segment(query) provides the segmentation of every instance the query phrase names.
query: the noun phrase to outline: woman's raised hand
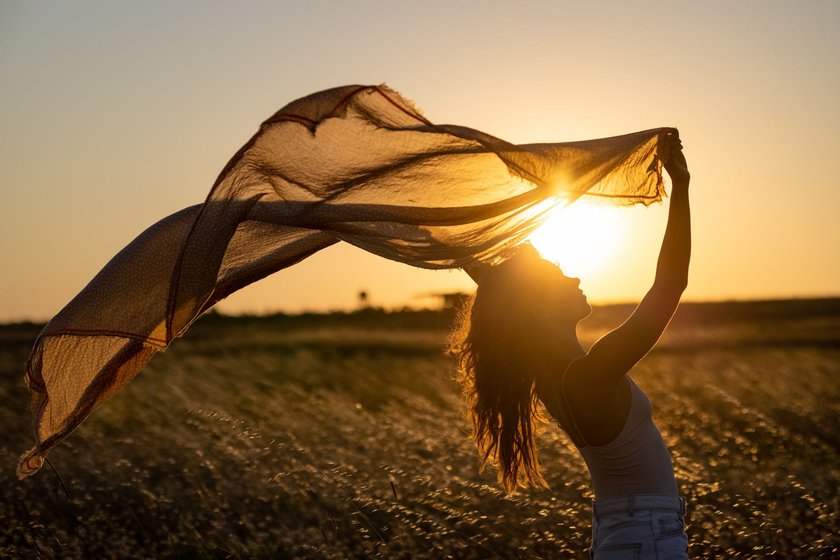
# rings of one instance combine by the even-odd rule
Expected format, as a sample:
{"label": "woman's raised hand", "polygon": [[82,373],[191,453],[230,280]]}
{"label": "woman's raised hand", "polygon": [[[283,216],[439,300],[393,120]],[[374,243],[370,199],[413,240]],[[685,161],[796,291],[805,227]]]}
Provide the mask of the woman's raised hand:
{"label": "woman's raised hand", "polygon": [[674,129],[667,134],[666,139],[668,149],[667,152],[668,156],[664,162],[664,166],[670,177],[674,186],[687,186],[690,179],[690,175],[685,157],[682,150],[682,144],[680,140],[678,131]]}

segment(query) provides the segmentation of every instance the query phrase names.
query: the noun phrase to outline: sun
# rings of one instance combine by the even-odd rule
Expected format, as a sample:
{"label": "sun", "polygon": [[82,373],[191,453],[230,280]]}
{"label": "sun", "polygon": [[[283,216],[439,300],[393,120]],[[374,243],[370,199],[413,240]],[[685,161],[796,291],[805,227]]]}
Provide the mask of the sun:
{"label": "sun", "polygon": [[557,263],[566,275],[584,279],[614,259],[622,245],[626,232],[626,222],[620,208],[606,206],[578,201],[555,212],[546,222],[530,235],[530,241],[545,259]]}

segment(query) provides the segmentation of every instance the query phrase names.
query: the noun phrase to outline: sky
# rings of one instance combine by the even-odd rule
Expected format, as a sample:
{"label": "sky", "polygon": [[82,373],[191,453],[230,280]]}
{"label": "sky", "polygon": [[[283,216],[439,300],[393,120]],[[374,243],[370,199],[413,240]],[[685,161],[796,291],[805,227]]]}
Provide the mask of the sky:
{"label": "sky", "polygon": [[[318,90],[345,84],[388,84],[416,102],[430,121],[470,126],[515,143],[568,141],[598,138],[663,126],[679,127],[692,177],[693,256],[686,301],[824,296],[840,294],[840,184],[835,173],[840,122],[840,2],[573,2],[551,1],[495,2],[318,2],[121,1],[41,2],[0,0],[0,321],[45,320],[60,310],[117,252],[148,226],[179,209],[202,201],[220,170],[265,118],[290,101]],[[461,271],[424,271],[379,258],[339,244],[243,290],[217,305],[225,313],[353,309],[363,289],[374,306],[425,306],[431,293],[471,290],[473,282]],[[667,212],[665,204],[622,210],[613,256],[581,279],[592,302],[639,301],[651,283]],[[606,227],[594,222],[584,238]]]}

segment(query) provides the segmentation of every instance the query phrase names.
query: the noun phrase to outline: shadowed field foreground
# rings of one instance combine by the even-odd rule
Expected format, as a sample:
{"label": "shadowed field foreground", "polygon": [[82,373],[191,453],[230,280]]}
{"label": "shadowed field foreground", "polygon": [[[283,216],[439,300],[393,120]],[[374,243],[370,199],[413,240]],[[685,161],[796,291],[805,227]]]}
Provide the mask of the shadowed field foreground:
{"label": "shadowed field foreground", "polygon": [[[13,474],[18,456],[31,445],[27,391],[21,382],[23,365],[38,328],[30,325],[0,326],[0,418],[4,430],[0,446],[0,557],[121,558],[355,558],[583,558],[588,547],[590,518],[586,468],[557,427],[548,426],[540,441],[550,491],[521,491],[508,497],[496,486],[494,473],[477,474],[477,457],[467,437],[450,360],[442,356],[449,316],[443,313],[384,313],[369,311],[351,315],[245,318],[205,317],[49,456],[61,480],[48,465],[34,478],[18,481]],[[689,502],[688,526],[692,555],[698,558],[836,558],[840,553],[840,499],[838,495],[840,431],[840,300],[684,305],[659,347],[638,365],[632,376],[653,400],[655,418],[672,450],[680,489]],[[600,308],[582,327],[587,343],[625,318],[631,307]]]}

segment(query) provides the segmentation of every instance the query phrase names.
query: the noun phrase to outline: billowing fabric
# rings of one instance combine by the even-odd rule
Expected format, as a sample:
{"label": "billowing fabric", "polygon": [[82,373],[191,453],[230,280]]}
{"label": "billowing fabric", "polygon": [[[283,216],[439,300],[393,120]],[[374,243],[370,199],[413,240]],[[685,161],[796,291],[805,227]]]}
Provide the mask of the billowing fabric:
{"label": "billowing fabric", "polygon": [[387,86],[351,86],[322,91],[291,103],[269,118],[223,169],[203,204],[189,207],[154,224],[115,256],[78,296],[45,326],[34,346],[25,373],[32,397],[35,446],[21,459],[18,475],[27,476],[41,467],[44,455],[138,372],[149,359],[183,333],[200,314],[236,290],[295,263],[340,240],[389,259],[424,268],[456,268],[496,262],[531,233],[553,208],[583,196],[604,198],[620,204],[659,202],[664,193],[661,173],[665,128],[599,140],[567,143],[514,145],[476,130],[454,125],[433,125],[413,105]]}

